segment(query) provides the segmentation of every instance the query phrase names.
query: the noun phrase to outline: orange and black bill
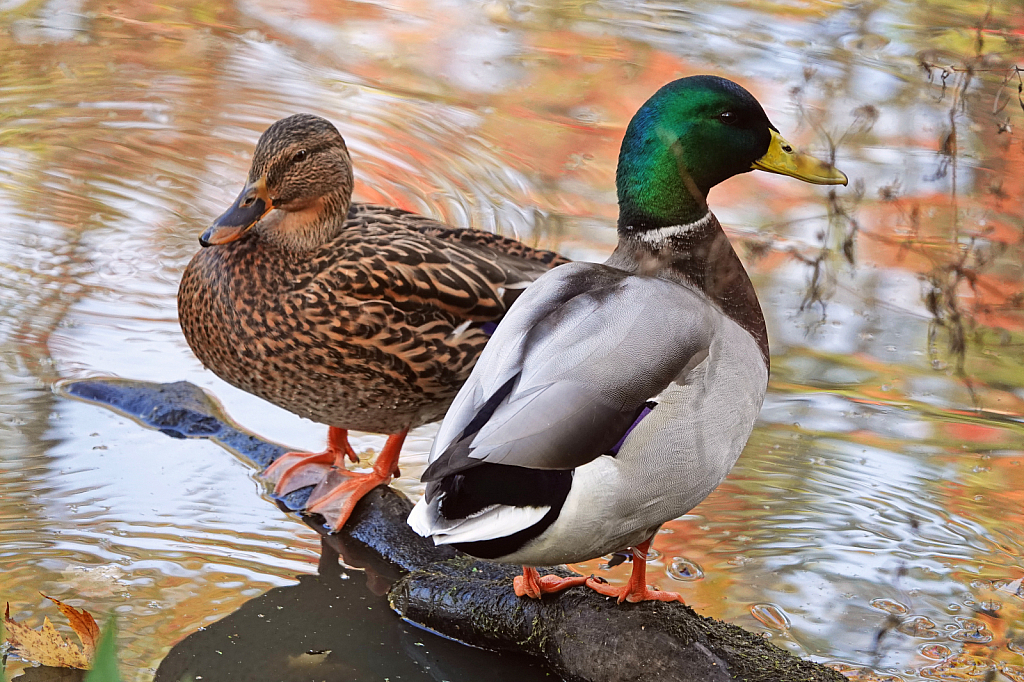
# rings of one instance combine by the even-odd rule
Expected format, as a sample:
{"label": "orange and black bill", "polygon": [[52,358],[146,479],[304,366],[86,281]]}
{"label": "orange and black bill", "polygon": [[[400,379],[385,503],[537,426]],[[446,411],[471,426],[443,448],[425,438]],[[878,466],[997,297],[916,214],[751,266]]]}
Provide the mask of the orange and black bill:
{"label": "orange and black bill", "polygon": [[205,247],[229,243],[239,239],[273,208],[267,191],[265,178],[261,178],[244,188],[230,208],[215,220],[204,232],[199,239],[201,246]]}

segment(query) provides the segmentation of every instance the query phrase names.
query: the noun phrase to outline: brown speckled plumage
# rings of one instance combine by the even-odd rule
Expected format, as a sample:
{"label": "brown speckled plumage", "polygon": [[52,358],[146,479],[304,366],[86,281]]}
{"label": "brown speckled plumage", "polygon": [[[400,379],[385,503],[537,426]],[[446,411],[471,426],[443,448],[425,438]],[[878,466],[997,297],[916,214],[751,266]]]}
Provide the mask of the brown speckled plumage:
{"label": "brown speckled plumage", "polygon": [[[227,382],[302,416],[343,429],[391,433],[441,419],[489,338],[479,326],[499,320],[521,288],[551,267],[567,261],[553,252],[532,249],[514,240],[479,231],[457,229],[399,209],[363,204],[349,205],[352,178],[349,156],[339,133],[323,119],[302,114],[277,122],[263,135],[255,153],[247,190],[263,178],[268,207],[262,219],[238,238],[200,250],[185,269],[178,296],[180,322],[188,343],[202,363]],[[242,193],[232,210],[244,205]]]}

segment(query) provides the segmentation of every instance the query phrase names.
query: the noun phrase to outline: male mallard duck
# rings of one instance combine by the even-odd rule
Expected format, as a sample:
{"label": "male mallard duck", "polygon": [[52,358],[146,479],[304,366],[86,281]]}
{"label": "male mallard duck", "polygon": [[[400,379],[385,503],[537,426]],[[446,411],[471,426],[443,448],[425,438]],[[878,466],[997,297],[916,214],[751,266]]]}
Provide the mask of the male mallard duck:
{"label": "male mallard duck", "polygon": [[[409,429],[441,418],[487,342],[489,333],[524,287],[553,266],[567,261],[553,252],[532,249],[516,241],[485,232],[458,229],[396,208],[350,203],[353,181],[351,160],[343,138],[329,121],[309,114],[297,114],[274,123],[259,139],[246,185],[232,206],[201,235],[201,249],[185,269],[178,295],[179,321],[190,347],[203,364],[231,384],[301,416],[329,425],[329,446],[324,453],[287,453],[263,473],[276,481],[279,495],[316,482],[306,510],[324,515],[333,530],[341,528],[360,496],[397,475],[398,454]],[[370,475],[345,471],[345,455],[358,461],[346,437],[349,429],[390,434]]]}
{"label": "male mallard duck", "polygon": [[[659,526],[689,511],[722,481],[745,445],[767,389],[769,352],[765,323],[752,283],[705,199],[710,188],[730,177],[756,168],[819,184],[846,184],[846,176],[831,166],[794,151],[771,123],[755,98],[734,82],[711,76],[695,76],[664,85],[632,118],[622,143],[617,172],[619,213],[617,249],[605,264],[571,263],[540,276],[508,312],[443,421],[422,478],[429,485],[409,518],[416,532],[481,558],[525,565],[515,584],[516,594],[536,597],[581,583],[621,601],[681,600],[678,594],[649,589],[645,581],[646,553]],[[633,570],[627,586],[616,588],[591,578],[540,577],[532,567],[577,562],[632,547]]]}

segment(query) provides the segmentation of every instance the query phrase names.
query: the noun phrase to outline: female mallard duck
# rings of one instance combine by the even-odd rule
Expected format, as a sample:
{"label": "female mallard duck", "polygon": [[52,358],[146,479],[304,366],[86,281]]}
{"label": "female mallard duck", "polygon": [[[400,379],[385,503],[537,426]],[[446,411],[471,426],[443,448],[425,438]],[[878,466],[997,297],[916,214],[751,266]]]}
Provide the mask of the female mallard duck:
{"label": "female mallard duck", "polygon": [[[479,231],[457,229],[399,209],[350,202],[353,182],[351,160],[343,138],[329,121],[301,113],[275,122],[258,141],[246,186],[231,207],[201,235],[201,249],[185,269],[178,295],[179,319],[187,341],[201,362],[229,383],[299,415],[330,426],[328,449],[322,453],[287,453],[264,472],[277,482],[277,495],[316,483],[306,511],[323,514],[333,531],[341,528],[360,496],[396,475],[399,451],[409,429],[441,418],[487,342],[490,332],[523,288],[552,266],[567,262],[555,253],[532,249],[514,240]],[[370,475],[345,471],[345,455],[358,461],[346,437],[349,429],[390,434]]]}
{"label": "female mallard duck", "polygon": [[[765,323],[753,286],[705,198],[710,188],[732,176],[758,168],[816,184],[847,184],[845,174],[794,150],[778,133],[755,98],[735,83],[710,75],[672,81],[656,93],[634,116],[625,133],[616,174],[619,204],[618,247],[605,264],[571,263],[541,276],[508,312],[452,406],[437,435],[423,479],[429,485],[409,518],[415,531],[478,557],[525,565],[515,584],[516,594],[536,597],[581,583],[621,601],[681,600],[679,595],[647,588],[644,557],[660,525],[689,511],[723,480],[747,442],[767,388],[769,353]],[[619,589],[591,578],[540,577],[533,567],[581,561],[633,547],[633,571],[628,584]]]}

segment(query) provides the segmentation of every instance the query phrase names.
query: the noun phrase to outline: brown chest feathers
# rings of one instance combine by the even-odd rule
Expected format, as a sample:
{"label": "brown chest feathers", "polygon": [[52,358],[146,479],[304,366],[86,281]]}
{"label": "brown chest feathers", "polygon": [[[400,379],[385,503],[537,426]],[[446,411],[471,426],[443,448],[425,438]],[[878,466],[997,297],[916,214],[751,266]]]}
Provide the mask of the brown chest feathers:
{"label": "brown chest feathers", "polygon": [[313,251],[301,253],[282,250],[255,235],[227,244],[202,249],[187,266],[178,292],[179,322],[191,348],[203,364],[227,382],[306,418],[340,428],[391,433],[440,419],[471,370],[489,336],[481,326],[498,321],[522,288],[549,268],[567,261],[552,252],[533,250],[516,241],[483,232],[454,229],[413,214],[377,206],[354,205],[340,235]]}

